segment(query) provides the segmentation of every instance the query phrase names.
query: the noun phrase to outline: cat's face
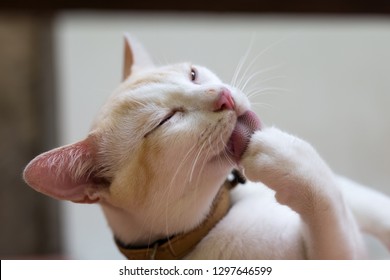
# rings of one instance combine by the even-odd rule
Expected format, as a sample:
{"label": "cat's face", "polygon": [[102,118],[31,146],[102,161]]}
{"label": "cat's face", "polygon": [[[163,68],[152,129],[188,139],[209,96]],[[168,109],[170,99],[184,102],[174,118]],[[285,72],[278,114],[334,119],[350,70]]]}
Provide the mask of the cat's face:
{"label": "cat's face", "polygon": [[[249,102],[241,92],[225,84],[208,69],[186,63],[163,67],[157,67],[132,73],[113,94],[94,123],[93,132],[99,136],[100,161],[107,171],[104,175],[112,181],[111,189],[119,192],[118,197],[137,197],[136,202],[142,201],[148,191],[159,192],[154,186],[159,188],[181,186],[169,196],[178,198],[186,192],[189,187],[195,188],[205,183],[203,177],[210,182],[223,180],[237,162],[238,159],[228,144],[239,116],[249,110]],[[122,189],[123,182],[135,187]],[[137,190],[141,184],[143,190]]]}
{"label": "cat's face", "polygon": [[126,48],[125,79],[107,101],[98,115],[87,138],[80,142],[53,150],[39,156],[28,165],[24,174],[26,181],[37,190],[59,199],[66,199],[78,202],[100,202],[105,205],[126,211],[159,211],[155,204],[164,203],[165,207],[181,202],[183,197],[194,196],[210,196],[210,200],[233,167],[238,163],[251,134],[260,124],[256,116],[250,110],[248,100],[244,94],[224,83],[208,69],[186,63],[160,67],[152,66],[147,54],[136,44]]}

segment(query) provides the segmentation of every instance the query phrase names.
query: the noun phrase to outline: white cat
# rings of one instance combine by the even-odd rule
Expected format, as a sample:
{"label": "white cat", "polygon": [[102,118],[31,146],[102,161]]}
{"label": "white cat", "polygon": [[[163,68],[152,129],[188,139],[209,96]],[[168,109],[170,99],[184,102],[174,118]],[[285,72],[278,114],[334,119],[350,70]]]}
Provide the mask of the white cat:
{"label": "white cat", "polygon": [[[335,175],[308,143],[274,128],[264,127],[251,109],[247,97],[237,89],[223,83],[211,72],[205,68],[187,63],[158,67],[154,66],[149,56],[136,40],[126,38],[125,49],[124,80],[108,100],[97,117],[88,136],[82,141],[52,150],[37,157],[25,168],[24,177],[27,183],[36,190],[52,197],[82,203],[100,203],[120,249],[129,258],[245,259],[345,259],[366,258],[360,230],[374,234],[390,248],[390,198]],[[251,181],[237,186],[229,191],[222,186],[234,167],[238,169]]]}

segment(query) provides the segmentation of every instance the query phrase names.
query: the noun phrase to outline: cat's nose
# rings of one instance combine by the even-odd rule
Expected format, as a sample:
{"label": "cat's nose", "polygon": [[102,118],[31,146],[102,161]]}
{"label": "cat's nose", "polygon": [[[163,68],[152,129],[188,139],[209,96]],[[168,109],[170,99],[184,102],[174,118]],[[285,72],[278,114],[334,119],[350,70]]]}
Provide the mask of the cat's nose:
{"label": "cat's nose", "polygon": [[221,92],[219,93],[217,98],[215,102],[214,103],[214,111],[230,110],[234,110],[235,106],[235,102],[234,101],[230,90],[226,88],[222,88]]}

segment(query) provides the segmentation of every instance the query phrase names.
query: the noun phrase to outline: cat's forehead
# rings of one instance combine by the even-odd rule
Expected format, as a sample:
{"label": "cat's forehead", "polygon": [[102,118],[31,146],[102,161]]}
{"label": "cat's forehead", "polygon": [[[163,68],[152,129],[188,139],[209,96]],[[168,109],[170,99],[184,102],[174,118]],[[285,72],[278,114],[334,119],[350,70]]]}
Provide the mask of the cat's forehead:
{"label": "cat's forehead", "polygon": [[[164,110],[173,106],[180,107],[197,103],[198,92],[204,91],[209,87],[215,87],[222,83],[220,79],[211,71],[205,67],[188,63],[181,63],[172,65],[150,68],[132,72],[130,76],[116,89],[104,105],[100,113],[95,120],[95,124],[105,121],[116,123],[120,118],[131,116],[139,116],[143,115],[147,117],[152,113],[161,112],[164,114]],[[194,80],[194,72],[197,78]]]}
{"label": "cat's forehead", "polygon": [[191,82],[192,76],[192,72],[195,71],[197,78],[197,83],[220,83],[221,81],[213,72],[206,67],[190,63],[181,63],[170,65],[157,67],[149,69],[143,71],[135,72],[127,81],[128,85],[132,87],[137,87],[154,83],[168,84],[173,83],[184,83]]}

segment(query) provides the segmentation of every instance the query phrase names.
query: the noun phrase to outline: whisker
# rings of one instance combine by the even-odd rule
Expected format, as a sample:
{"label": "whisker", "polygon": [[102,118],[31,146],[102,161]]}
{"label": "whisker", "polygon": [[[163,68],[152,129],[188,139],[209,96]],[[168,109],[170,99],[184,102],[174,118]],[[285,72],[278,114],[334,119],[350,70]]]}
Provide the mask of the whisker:
{"label": "whisker", "polygon": [[[273,66],[260,70],[257,71],[250,75],[241,88],[240,86],[239,88],[243,93],[245,90],[245,89],[250,82],[255,78],[260,75],[276,70],[281,68],[280,67],[284,64],[280,64]],[[264,78],[263,81],[264,83]],[[266,78],[265,80],[267,80]]]}
{"label": "whisker", "polygon": [[259,102],[251,102],[251,105],[263,108],[272,109],[276,108],[275,107],[275,106],[272,105],[267,103]]}
{"label": "whisker", "polygon": [[[168,211],[169,207],[168,203],[170,194],[171,193],[173,184],[180,171],[185,165],[191,157],[190,158],[191,153],[193,153],[195,148],[198,146],[198,142],[195,142],[181,160],[175,172],[166,188],[166,190],[162,197],[161,201],[163,202],[165,201],[166,202],[165,211],[166,228],[165,229],[167,236],[169,235],[168,220]],[[200,134],[201,135],[208,129],[204,129]]]}
{"label": "whisker", "polygon": [[222,149],[223,153],[226,157],[227,161],[233,166],[237,165],[235,164],[237,163],[233,162],[227,153],[228,153],[225,148],[227,147],[227,141],[226,143],[223,139],[221,134],[220,137],[221,142],[220,140],[220,142],[223,146],[224,148]]}
{"label": "whisker", "polygon": [[[223,143],[224,142],[218,141],[214,144],[217,146],[218,151],[222,151],[220,152],[223,153],[223,150],[226,148],[224,144]],[[218,157],[218,161],[220,169],[221,168],[223,168],[223,162],[221,158],[222,157]],[[220,138],[222,138],[222,135],[220,135]],[[222,143],[222,148],[221,149],[221,145]]]}
{"label": "whisker", "polygon": [[275,76],[260,80],[256,81],[256,82],[260,83],[264,83],[275,80],[281,79],[285,79],[289,76],[283,75],[277,75],[279,76]]}
{"label": "whisker", "polygon": [[208,148],[204,157],[203,158],[202,164],[197,177],[195,185],[194,183],[193,196],[192,194],[193,203],[196,203],[196,201],[195,201],[198,197],[198,190],[203,186],[200,186],[200,179],[201,179],[204,168],[206,165],[209,153],[210,153],[211,148],[209,145]]}
{"label": "whisker", "polygon": [[207,148],[206,153],[204,157],[203,156],[203,161],[200,169],[198,173],[198,179],[197,177],[196,185],[200,184],[199,183],[200,178],[202,173],[203,173],[204,168],[208,160],[209,155],[213,147],[211,144],[210,137],[209,135],[208,137],[208,144],[209,142],[208,149]]}
{"label": "whisker", "polygon": [[192,167],[189,178],[189,182],[192,182],[192,178],[194,170],[200,155],[201,154],[206,142],[204,141],[196,156],[194,161]]}
{"label": "whisker", "polygon": [[271,87],[267,87],[269,88],[264,88],[256,90],[253,91],[248,94],[248,98],[251,98],[255,96],[267,94],[277,94],[290,92],[290,90],[285,88]]}
{"label": "whisker", "polygon": [[196,141],[186,154],[181,161],[176,170],[166,189],[165,194],[162,195],[162,197],[161,201],[166,203],[165,210],[165,217],[166,223],[165,221],[166,227],[167,228],[165,228],[167,236],[169,236],[168,219],[168,211],[169,207],[168,203],[171,190],[174,182],[181,169],[190,157],[190,155],[193,151],[197,145],[198,144]]}
{"label": "whisker", "polygon": [[246,62],[252,49],[254,41],[254,36],[253,34],[249,45],[244,55],[240,59],[235,70],[230,84],[234,87],[236,87],[237,77],[238,79],[239,74],[241,71],[243,66]]}
{"label": "whisker", "polygon": [[237,85],[237,88],[241,88],[240,86],[243,82],[248,73],[252,68],[253,66],[261,56],[268,52],[270,49],[277,45],[286,40],[289,36],[287,36],[285,37],[280,39],[272,43],[265,48],[259,53],[255,56],[255,58],[251,60],[251,62],[246,69],[242,75]]}
{"label": "whisker", "polygon": [[280,75],[278,76],[274,76],[272,77],[259,80],[256,81],[252,84],[251,85],[252,88],[245,91],[245,93],[248,97],[248,92],[252,92],[258,90],[260,87],[260,90],[262,85],[263,87],[267,83],[274,80],[283,79],[287,78],[287,76]]}

